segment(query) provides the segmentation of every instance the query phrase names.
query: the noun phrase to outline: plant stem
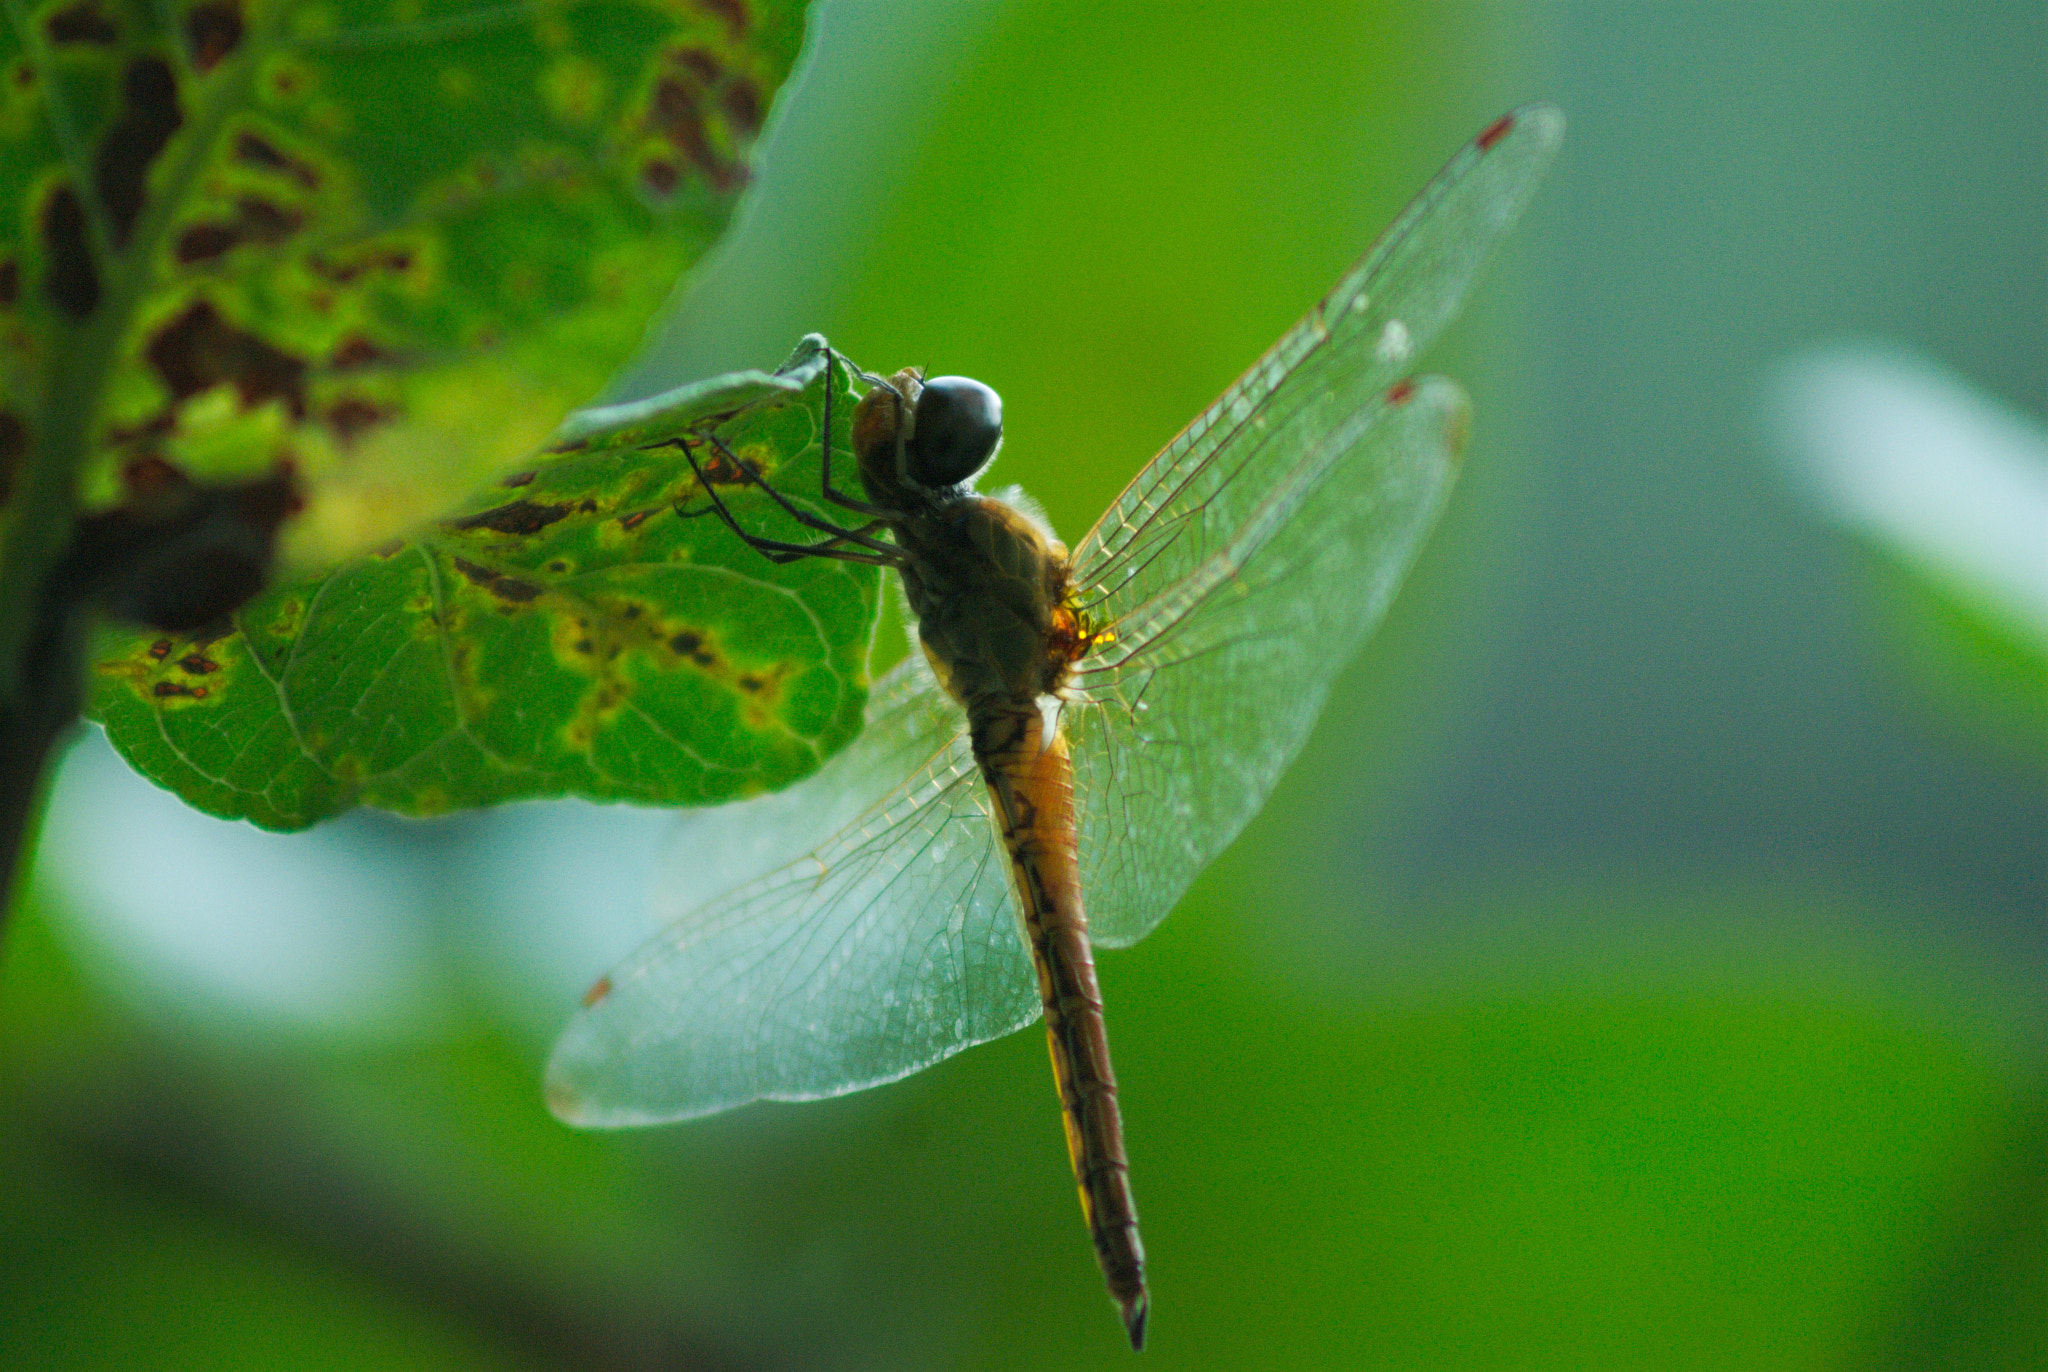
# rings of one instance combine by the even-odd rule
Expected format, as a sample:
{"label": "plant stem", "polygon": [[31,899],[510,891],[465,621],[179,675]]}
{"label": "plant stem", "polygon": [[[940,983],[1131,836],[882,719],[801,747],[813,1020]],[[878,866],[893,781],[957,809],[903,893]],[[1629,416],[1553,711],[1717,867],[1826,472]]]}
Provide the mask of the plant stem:
{"label": "plant stem", "polygon": [[82,701],[83,665],[76,602],[53,583],[51,572],[69,546],[76,508],[78,472],[82,466],[96,395],[117,330],[105,310],[52,349],[52,370],[23,474],[13,493],[0,549],[0,934],[4,926],[51,746],[76,718]]}
{"label": "plant stem", "polygon": [[[78,479],[91,452],[100,404],[127,332],[157,279],[152,246],[165,240],[188,187],[196,181],[231,112],[247,106],[261,54],[270,50],[290,8],[282,6],[255,26],[237,55],[214,77],[209,97],[193,107],[161,173],[162,192],[150,195],[124,247],[111,241],[103,207],[93,194],[92,160],[65,107],[54,103],[46,110],[88,217],[88,236],[102,297],[90,317],[76,323],[55,320],[36,414],[28,418],[32,440],[24,471],[0,520],[0,937],[52,746],[75,721],[84,701],[84,587],[60,584],[51,574],[71,547],[76,529]],[[41,25],[31,22],[22,0],[0,0],[41,77],[53,67]],[[186,51],[171,37],[167,47],[179,66],[181,90],[194,87]]]}

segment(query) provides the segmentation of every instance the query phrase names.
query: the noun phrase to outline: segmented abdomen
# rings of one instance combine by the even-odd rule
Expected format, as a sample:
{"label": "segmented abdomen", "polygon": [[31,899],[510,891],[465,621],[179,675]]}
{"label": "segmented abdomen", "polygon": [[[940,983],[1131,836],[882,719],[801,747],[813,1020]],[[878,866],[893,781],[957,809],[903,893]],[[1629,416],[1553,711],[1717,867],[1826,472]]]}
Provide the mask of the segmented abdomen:
{"label": "segmented abdomen", "polygon": [[969,711],[975,755],[988,786],[1011,867],[1019,912],[1038,976],[1054,1072],[1060,1094],[1069,1150],[1085,1216],[1110,1293],[1119,1305],[1134,1346],[1142,1343],[1147,1305],[1138,1223],[1130,1188],[1115,1082],[1078,877],[1071,764],[1063,735],[1045,736],[1047,726],[1035,700],[978,702]]}

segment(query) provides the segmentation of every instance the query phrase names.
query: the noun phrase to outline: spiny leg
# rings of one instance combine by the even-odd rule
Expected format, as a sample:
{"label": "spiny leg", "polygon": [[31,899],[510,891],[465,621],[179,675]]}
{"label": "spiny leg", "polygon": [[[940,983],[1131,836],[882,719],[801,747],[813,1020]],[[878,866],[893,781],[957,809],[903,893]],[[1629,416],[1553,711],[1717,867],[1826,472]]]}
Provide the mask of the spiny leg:
{"label": "spiny leg", "polygon": [[[832,535],[819,547],[850,540],[871,551],[892,556],[898,551],[893,544],[873,538],[871,533],[885,523],[878,518],[857,529],[850,529],[802,509],[739,459],[714,432],[704,436],[734,468],[803,526]],[[688,446],[687,440],[683,440],[682,445],[707,492],[710,487]]]}
{"label": "spiny leg", "polygon": [[[757,486],[806,526],[832,532],[832,536],[815,544],[798,544],[765,538],[743,529],[703,471],[687,438],[672,440],[682,450],[710,501],[712,509],[738,538],[776,563],[788,563],[803,557],[820,557],[887,567],[900,566],[901,554],[891,545],[869,537],[864,531],[842,529],[820,518],[793,508],[781,494],[740,462],[720,442],[719,447],[748,481]],[[860,552],[831,545],[851,539],[874,551]],[[690,512],[677,506],[677,513],[685,518],[701,515],[703,511]]]}

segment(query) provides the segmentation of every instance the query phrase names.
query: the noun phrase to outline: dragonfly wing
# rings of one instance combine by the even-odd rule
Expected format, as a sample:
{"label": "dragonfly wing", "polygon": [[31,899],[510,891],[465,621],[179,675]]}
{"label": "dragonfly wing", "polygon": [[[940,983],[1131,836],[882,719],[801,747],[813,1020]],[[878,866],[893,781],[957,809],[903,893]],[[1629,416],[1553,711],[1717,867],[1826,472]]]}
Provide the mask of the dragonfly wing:
{"label": "dragonfly wing", "polygon": [[782,793],[709,812],[670,851],[681,860],[766,862],[755,837],[794,825],[822,832],[833,819],[846,821],[809,851],[688,912],[595,987],[554,1050],[548,1070],[548,1101],[559,1117],[584,1126],[620,1126],[690,1118],[762,1099],[800,1100],[832,1096],[899,1078],[961,1049],[1021,1028],[1040,1013],[1036,982],[1011,908],[1006,863],[996,839],[958,709],[908,663],[881,685],[865,732],[811,778]]}
{"label": "dragonfly wing", "polygon": [[1095,941],[1112,947],[1142,938],[1258,809],[1320,711],[1334,675],[1375,624],[1443,505],[1466,424],[1466,402],[1455,384],[1436,378],[1403,381],[1413,360],[1453,316],[1493,248],[1521,214],[1562,137],[1562,116],[1534,105],[1500,119],[1458,154],[1327,297],[1141,472],[1075,550],[1076,586],[1117,636],[1079,664],[1072,720],[1083,879]]}
{"label": "dragonfly wing", "polygon": [[1326,441],[1362,410],[1377,405],[1455,314],[1490,253],[1523,211],[1562,138],[1563,116],[1548,106],[1528,106],[1502,118],[1456,155],[1327,296],[1137,475],[1076,548],[1074,560],[1083,588],[1106,597],[1105,611],[1112,621],[1174,585],[1237,533],[1251,513],[1306,463],[1335,460]]}
{"label": "dragonfly wing", "polygon": [[1377,623],[1446,501],[1469,410],[1460,387],[1441,377],[1424,377],[1407,384],[1403,404],[1368,411],[1328,439],[1332,460],[1318,478],[1280,491],[1237,541],[1214,548],[1210,561],[1183,580],[1177,596],[1158,598],[1076,671],[1076,699],[1070,703],[1082,886],[1089,900],[1091,936],[1098,945],[1124,946],[1151,932],[1203,869],[1255,815],[1320,714],[1335,675]]}

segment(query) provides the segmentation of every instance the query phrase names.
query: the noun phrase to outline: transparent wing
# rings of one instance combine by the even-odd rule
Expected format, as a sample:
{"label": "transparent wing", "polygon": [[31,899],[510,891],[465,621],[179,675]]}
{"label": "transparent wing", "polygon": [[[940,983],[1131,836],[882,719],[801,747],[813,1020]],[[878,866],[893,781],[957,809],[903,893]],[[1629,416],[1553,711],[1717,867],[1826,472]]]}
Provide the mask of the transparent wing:
{"label": "transparent wing", "polygon": [[1522,212],[1563,135],[1562,115],[1535,105],[1499,120],[1458,154],[1332,292],[1136,477],[1075,551],[1076,584],[1117,639],[1083,661],[1071,712],[1082,867],[1095,941],[1112,947],[1142,938],[1257,810],[1319,713],[1334,675],[1373,627],[1444,503],[1465,429],[1466,403],[1456,385],[1436,377],[1401,382],[1412,360],[1450,321],[1494,246]]}
{"label": "transparent wing", "polygon": [[809,851],[686,913],[597,986],[558,1043],[548,1068],[548,1100],[557,1115],[581,1125],[618,1126],[692,1118],[760,1099],[798,1100],[832,1096],[902,1077],[961,1049],[1019,1029],[1040,1014],[1036,982],[1011,908],[1007,871],[966,742],[962,714],[918,668],[906,663],[879,685],[864,733],[812,777],[784,792],[699,815],[671,850],[679,889],[699,886],[702,871],[766,865],[792,833],[830,834]]}
{"label": "transparent wing", "polygon": [[1121,622],[1118,639],[1082,663],[1065,719],[1073,745],[1079,853],[1093,941],[1106,947],[1133,943],[1157,925],[1199,873],[1255,815],[1322,709],[1335,674],[1378,621],[1441,509],[1450,486],[1467,410],[1462,390],[1443,377],[1418,378],[1401,407],[1370,409],[1328,440],[1339,455],[1321,481],[1288,491],[1259,514],[1241,543],[1224,545],[1141,618]]}

